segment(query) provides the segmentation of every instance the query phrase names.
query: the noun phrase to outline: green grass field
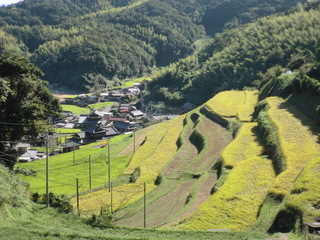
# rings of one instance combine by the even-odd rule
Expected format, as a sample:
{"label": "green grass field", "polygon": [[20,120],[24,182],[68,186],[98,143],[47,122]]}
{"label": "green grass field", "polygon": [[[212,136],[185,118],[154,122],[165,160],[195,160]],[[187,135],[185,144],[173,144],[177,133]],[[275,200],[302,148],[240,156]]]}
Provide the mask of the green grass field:
{"label": "green grass field", "polygon": [[[108,161],[108,148],[105,146],[109,141],[102,141],[100,142],[82,146],[80,149],[73,152],[62,154],[49,158],[49,187],[50,191],[56,194],[61,194],[72,195],[76,193],[76,178],[78,178],[81,185],[80,191],[85,191],[89,190],[89,156],[91,156],[92,166],[91,164],[92,174],[92,188],[102,187],[108,183],[108,166],[106,162]],[[124,171],[130,160],[131,156],[123,156],[117,157],[117,153],[121,151],[128,143],[131,139],[130,135],[122,135],[112,139],[110,143],[111,169],[111,179],[115,179],[120,174]],[[29,176],[21,176],[22,179],[30,183],[30,190],[33,192],[45,193],[45,178],[46,160],[42,159],[33,162],[16,164],[16,167],[28,169],[31,169],[37,172],[37,175],[33,177]]]}
{"label": "green grass field", "polygon": [[134,85],[134,83],[140,83],[145,80],[147,81],[151,81],[153,79],[150,77],[140,77],[142,78],[133,79],[133,80],[122,83],[120,86],[114,87],[117,88],[124,88],[133,87]]}
{"label": "green grass field", "polygon": [[59,134],[63,134],[76,133],[81,132],[81,129],[77,129],[73,128],[72,129],[66,128],[53,128],[54,132],[55,132]]}
{"label": "green grass field", "polygon": [[55,208],[43,208],[42,206],[38,206],[29,216],[21,216],[13,221],[6,221],[0,228],[0,239],[13,240],[23,239],[42,240],[89,240],[87,239],[96,240],[140,240],[144,239],[155,240],[174,240],[208,240],[212,239],[217,240],[259,239],[263,239],[269,236],[266,234],[255,232],[217,232],[217,233],[201,231],[170,231],[172,230],[163,231],[151,229],[135,229],[115,227],[111,228],[99,228],[90,226],[82,219],[78,216],[73,214],[67,214],[59,213]]}
{"label": "green grass field", "polygon": [[78,115],[84,114],[88,114],[90,113],[90,109],[82,107],[74,106],[76,105],[69,105],[61,104],[61,106],[64,112],[65,111],[70,111],[75,114]]}
{"label": "green grass field", "polygon": [[98,110],[103,108],[106,107],[113,105],[113,102],[99,102],[101,103],[97,103],[88,105],[89,107],[95,110]]}

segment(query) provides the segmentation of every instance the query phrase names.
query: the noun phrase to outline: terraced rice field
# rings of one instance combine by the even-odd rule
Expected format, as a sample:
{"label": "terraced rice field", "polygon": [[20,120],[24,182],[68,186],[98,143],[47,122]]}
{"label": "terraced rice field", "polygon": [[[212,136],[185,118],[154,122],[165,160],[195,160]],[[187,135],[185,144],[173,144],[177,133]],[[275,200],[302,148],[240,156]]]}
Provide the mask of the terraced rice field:
{"label": "terraced rice field", "polygon": [[272,161],[259,157],[263,152],[263,147],[261,146],[255,130],[258,125],[255,123],[244,123],[236,139],[231,144],[226,147],[222,154],[224,162],[229,164],[233,169],[222,187],[202,204],[194,213],[182,220],[176,222],[173,226],[177,228],[190,229],[196,230],[215,229],[225,228],[235,230],[242,230],[250,228],[254,223],[258,214],[259,209],[269,188],[272,184],[275,176],[272,166]]}
{"label": "terraced rice field", "polygon": [[[169,227],[171,223],[177,219],[182,219],[190,214],[194,211],[210,196],[217,177],[216,173],[210,171],[217,159],[219,154],[214,154],[219,150],[226,146],[232,139],[232,134],[222,127],[195,111],[186,116],[184,122],[184,128],[180,136],[180,141],[181,146],[172,159],[163,170],[161,174],[161,184],[146,196],[148,197],[147,227]],[[117,214],[118,219],[117,224],[133,227],[141,227],[141,218],[143,218],[142,205],[138,202],[121,210]],[[203,146],[195,146],[193,142],[192,137],[195,131],[198,131],[199,137],[203,138]]]}
{"label": "terraced rice field", "polygon": [[[164,161],[164,164],[169,161],[172,156],[178,148],[176,143],[181,132],[183,127],[183,117],[180,117],[160,125],[156,128],[148,133],[144,143],[136,152],[133,157],[129,165],[125,171],[125,174],[132,174],[138,167],[144,180],[148,180],[148,182],[153,183],[158,175],[164,166],[160,164],[160,169],[158,169],[158,166],[152,166],[155,159],[159,159],[159,161]],[[168,159],[161,158],[166,156]],[[155,158],[155,154],[157,154],[157,158]],[[147,168],[150,167],[150,169]]]}
{"label": "terraced rice field", "polygon": [[254,111],[254,107],[258,100],[258,91],[224,91],[226,92],[221,92],[216,95],[205,104],[205,106],[215,113],[221,116],[228,118],[237,118],[241,121],[245,121],[247,122],[252,120],[252,116],[251,116]]}
{"label": "terraced rice field", "polygon": [[296,179],[305,165],[310,161],[319,157],[320,157],[320,146],[318,142],[318,137],[311,132],[310,127],[313,124],[307,118],[291,105],[280,98],[275,97],[267,98],[267,104],[269,108],[267,114],[274,127],[277,132],[277,136],[279,143],[279,147],[285,161],[285,170],[277,176],[274,183],[269,192],[271,194],[284,197],[290,192]]}
{"label": "terraced rice field", "polygon": [[208,229],[221,229],[242,230],[249,229],[255,222],[261,205],[269,188],[272,184],[274,179],[274,173],[270,159],[269,160],[257,157],[253,157],[237,164],[231,172],[223,186],[207,200],[190,216],[176,224],[176,228],[181,229],[203,230]]}
{"label": "terraced rice field", "polygon": [[320,192],[319,188],[320,184],[320,158],[317,158],[307,163],[295,183],[292,190],[290,195],[286,198],[286,204],[294,209],[298,209],[299,211],[303,212],[303,220],[306,222],[313,222],[316,217],[320,216]]}
{"label": "terraced rice field", "polygon": [[189,171],[195,173],[201,173],[208,170],[212,168],[221,155],[221,153],[233,140],[231,132],[217,124],[213,122],[203,115],[197,127],[199,131],[205,138],[205,147],[202,153],[198,155],[198,156],[193,163],[189,168]]}
{"label": "terraced rice field", "polygon": [[243,124],[237,136],[234,141],[229,144],[222,153],[222,158],[225,168],[231,168],[235,167],[238,163],[247,159],[255,156],[259,156],[263,154],[264,150],[261,143],[257,137],[257,123],[243,123]]}
{"label": "terraced rice field", "polygon": [[[82,216],[92,217],[92,214],[99,215],[101,208],[108,205],[110,210],[115,211],[120,208],[122,208],[128,205],[141,198],[143,198],[144,194],[144,186],[140,184],[125,184],[117,187],[112,188],[112,192],[107,189],[102,190],[87,194],[79,198],[80,212]],[[157,186],[154,185],[146,185],[146,194],[152,190]],[[73,202],[74,207],[76,207],[76,200],[74,197]]]}

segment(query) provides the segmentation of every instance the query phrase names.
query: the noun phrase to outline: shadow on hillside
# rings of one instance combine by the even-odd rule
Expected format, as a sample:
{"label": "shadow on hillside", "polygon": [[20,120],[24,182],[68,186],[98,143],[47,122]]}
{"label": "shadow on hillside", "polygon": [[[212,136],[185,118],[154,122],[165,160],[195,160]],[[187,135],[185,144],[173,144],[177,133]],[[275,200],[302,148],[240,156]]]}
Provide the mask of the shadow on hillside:
{"label": "shadow on hillside", "polygon": [[291,104],[287,102],[285,102],[280,104],[279,109],[284,109],[288,111],[297,119],[302,123],[302,125],[306,126],[313,135],[317,136],[317,143],[320,143],[320,128],[316,123],[316,122],[309,118],[294,106]]}

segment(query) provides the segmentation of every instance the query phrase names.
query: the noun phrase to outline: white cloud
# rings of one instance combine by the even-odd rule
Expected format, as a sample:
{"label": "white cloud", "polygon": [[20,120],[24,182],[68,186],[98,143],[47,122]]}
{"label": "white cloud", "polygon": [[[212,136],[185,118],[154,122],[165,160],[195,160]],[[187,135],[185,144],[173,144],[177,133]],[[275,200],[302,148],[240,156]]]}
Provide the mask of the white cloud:
{"label": "white cloud", "polygon": [[4,5],[8,5],[22,1],[23,0],[0,0],[0,6]]}

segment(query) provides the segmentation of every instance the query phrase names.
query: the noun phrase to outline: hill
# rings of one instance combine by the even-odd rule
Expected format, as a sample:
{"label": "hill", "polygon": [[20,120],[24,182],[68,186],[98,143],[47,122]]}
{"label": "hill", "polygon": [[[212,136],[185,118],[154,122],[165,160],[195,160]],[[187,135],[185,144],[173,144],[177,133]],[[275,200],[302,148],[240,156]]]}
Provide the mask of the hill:
{"label": "hill", "polygon": [[[232,28],[270,14],[287,10],[296,5],[298,1],[286,0],[267,2],[259,0],[251,1],[209,1],[205,0],[197,1],[182,0],[161,1],[135,0],[131,1],[95,0],[89,2],[82,0],[26,0],[14,5],[0,8],[0,36],[4,42],[0,48],[0,53],[8,51],[26,55],[45,73],[44,79],[52,83],[58,83],[69,88],[85,90],[85,86],[98,90],[118,85],[120,81],[137,76],[149,74],[157,67],[167,65],[191,54],[202,45],[201,41],[196,44],[197,40],[205,38],[207,34],[213,34],[219,32],[225,27]],[[8,37],[12,41],[7,41]]]}
{"label": "hill", "polygon": [[[196,230],[219,229],[232,230],[223,236],[234,239],[253,230],[251,236],[256,235],[255,231],[272,234],[278,232],[300,232],[305,221],[313,221],[320,214],[317,202],[319,195],[318,184],[319,146],[318,137],[319,131],[314,119],[309,118],[291,103],[289,98],[274,97],[261,90],[258,103],[257,91],[226,91],[218,94],[204,105],[186,114],[169,121],[144,129],[141,133],[137,132],[136,151],[132,156],[130,162],[121,167],[118,161],[132,151],[132,138],[127,134],[126,139],[112,154],[112,171],[119,173],[112,176],[112,189],[108,188],[106,179],[99,189],[92,189],[89,194],[85,185],[80,200],[80,215],[90,219],[91,214],[102,217],[100,209],[106,209],[111,214],[113,224],[133,228],[151,227],[168,230],[173,234],[172,229],[178,230],[175,234],[186,234],[182,231]],[[83,167],[81,174],[79,166],[67,164],[64,168],[63,181],[86,173],[88,167]],[[45,231],[67,240],[81,224],[77,223],[68,233],[63,231],[43,228],[36,232],[41,235]],[[59,162],[51,161],[50,168],[54,169],[69,160],[60,158]],[[123,230],[116,228],[112,232],[108,231],[109,236],[120,236]],[[102,233],[86,227],[93,238]],[[72,184],[57,182],[60,190]],[[42,180],[36,179],[31,185],[31,189],[38,185]],[[232,108],[228,107],[233,100],[233,95],[238,103]],[[282,74],[276,79],[284,79],[289,74]],[[159,236],[168,233],[159,231],[153,237]],[[137,231],[141,236],[148,233],[144,231]],[[271,84],[265,80],[264,89]],[[36,210],[37,214],[48,214],[45,212]],[[101,159],[101,155],[95,161],[97,165]],[[211,233],[214,237],[219,237],[219,233]],[[38,191],[43,192],[45,187],[39,187]],[[201,236],[205,233],[192,232]],[[73,177],[70,172],[77,171]],[[34,179],[30,176],[24,179]],[[116,138],[112,146],[116,145]],[[102,150],[97,149],[95,154]]]}
{"label": "hill", "polygon": [[149,85],[150,94],[145,98],[154,101],[162,101],[172,104],[178,105],[186,101],[198,104],[201,104],[208,100],[217,93],[224,90],[239,89],[246,87],[258,86],[261,79],[261,74],[266,72],[270,68],[278,65],[291,70],[297,69],[304,63],[312,61],[315,50],[319,37],[319,1],[315,1],[310,5],[294,9],[285,13],[261,18],[252,23],[233,29],[215,35],[211,42],[206,45],[200,52],[189,57],[182,59],[161,71]]}

